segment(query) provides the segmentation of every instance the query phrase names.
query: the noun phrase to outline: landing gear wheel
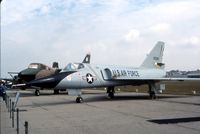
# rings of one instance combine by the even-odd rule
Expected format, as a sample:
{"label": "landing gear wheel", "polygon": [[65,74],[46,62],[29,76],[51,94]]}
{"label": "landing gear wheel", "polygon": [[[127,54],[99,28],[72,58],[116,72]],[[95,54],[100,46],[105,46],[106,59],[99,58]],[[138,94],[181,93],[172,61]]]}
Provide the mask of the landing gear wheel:
{"label": "landing gear wheel", "polygon": [[153,81],[152,83],[147,84],[149,85],[149,95],[152,100],[155,99],[156,99],[156,92],[154,91],[157,91],[156,85]]}
{"label": "landing gear wheel", "polygon": [[35,96],[39,96],[40,95],[40,91],[39,90],[35,90]]}
{"label": "landing gear wheel", "polygon": [[76,98],[76,102],[78,103],[82,103],[83,102],[83,98],[79,96],[79,97]]}
{"label": "landing gear wheel", "polygon": [[54,94],[59,94],[59,90],[54,90]]}
{"label": "landing gear wheel", "polygon": [[108,95],[108,98],[109,96],[112,100],[114,97],[114,92],[115,94],[114,87],[108,87],[107,91]]}
{"label": "landing gear wheel", "polygon": [[153,99],[151,100],[156,99],[156,95],[154,91],[150,91],[150,98]]}
{"label": "landing gear wheel", "polygon": [[108,95],[112,100],[114,97],[114,93],[113,92],[109,92]]}

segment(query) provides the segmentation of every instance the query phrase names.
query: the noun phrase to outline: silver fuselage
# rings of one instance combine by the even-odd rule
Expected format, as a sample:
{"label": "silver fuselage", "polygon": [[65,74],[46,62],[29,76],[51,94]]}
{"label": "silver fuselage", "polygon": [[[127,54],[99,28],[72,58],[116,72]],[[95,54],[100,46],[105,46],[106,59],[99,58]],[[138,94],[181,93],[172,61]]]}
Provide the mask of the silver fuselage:
{"label": "silver fuselage", "polygon": [[[148,84],[149,80],[149,79],[156,78],[162,78],[166,76],[166,72],[162,69],[158,69],[136,68],[131,67],[113,66],[108,66],[106,65],[104,66],[88,64],[83,64],[85,68],[82,68],[71,74],[67,76],[59,82],[55,88],[58,89],[68,89],[66,88],[75,89],[91,88],[100,87],[118,86],[129,85],[137,85]],[[91,74],[92,78],[92,82],[88,82],[87,78],[87,74]]]}

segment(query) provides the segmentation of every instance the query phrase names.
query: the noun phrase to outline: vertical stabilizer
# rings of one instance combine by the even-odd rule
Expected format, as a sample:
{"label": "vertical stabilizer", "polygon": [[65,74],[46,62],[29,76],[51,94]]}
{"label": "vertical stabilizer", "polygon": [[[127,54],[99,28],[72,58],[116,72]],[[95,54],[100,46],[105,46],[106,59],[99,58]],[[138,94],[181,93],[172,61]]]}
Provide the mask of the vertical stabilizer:
{"label": "vertical stabilizer", "polygon": [[84,59],[82,63],[85,63],[90,64],[90,58],[91,56],[89,52]]}
{"label": "vertical stabilizer", "polygon": [[161,41],[157,42],[157,43],[151,51],[147,56],[146,58],[140,67],[143,68],[157,68],[161,69],[159,68],[164,68],[164,64],[162,62],[163,56],[164,46],[164,42]]}
{"label": "vertical stabilizer", "polygon": [[58,62],[53,62],[52,67],[53,68],[57,68],[58,70],[59,67]]}

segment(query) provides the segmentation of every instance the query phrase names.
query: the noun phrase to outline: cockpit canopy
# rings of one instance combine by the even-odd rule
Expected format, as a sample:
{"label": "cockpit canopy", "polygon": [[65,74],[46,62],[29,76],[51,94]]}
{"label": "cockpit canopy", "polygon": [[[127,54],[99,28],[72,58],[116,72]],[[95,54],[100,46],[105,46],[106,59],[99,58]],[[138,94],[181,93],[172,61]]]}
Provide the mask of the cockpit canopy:
{"label": "cockpit canopy", "polygon": [[69,63],[61,72],[75,71],[79,70],[80,69],[84,68],[84,65],[81,63]]}
{"label": "cockpit canopy", "polygon": [[33,69],[45,69],[48,68],[44,65],[39,63],[31,63],[28,67],[28,68]]}
{"label": "cockpit canopy", "polygon": [[31,63],[28,67],[28,68],[37,69],[39,68],[39,65],[35,63]]}

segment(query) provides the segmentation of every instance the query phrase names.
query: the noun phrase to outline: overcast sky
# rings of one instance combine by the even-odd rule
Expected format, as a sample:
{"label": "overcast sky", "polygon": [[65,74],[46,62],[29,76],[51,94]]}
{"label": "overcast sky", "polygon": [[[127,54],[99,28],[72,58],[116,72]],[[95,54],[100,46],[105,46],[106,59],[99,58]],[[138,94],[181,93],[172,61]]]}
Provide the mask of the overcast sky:
{"label": "overcast sky", "polygon": [[175,69],[188,70],[200,69],[200,0],[27,0],[3,0],[1,4],[2,51],[2,77],[8,77],[7,71],[19,71],[27,67],[30,62],[40,62],[50,66],[53,61],[58,61],[62,69],[68,62],[81,62],[87,53],[91,53],[91,63],[98,64],[108,64],[134,66],[138,68],[150,50],[155,45],[157,41],[163,41],[166,43],[165,47],[164,60],[167,70]]}

